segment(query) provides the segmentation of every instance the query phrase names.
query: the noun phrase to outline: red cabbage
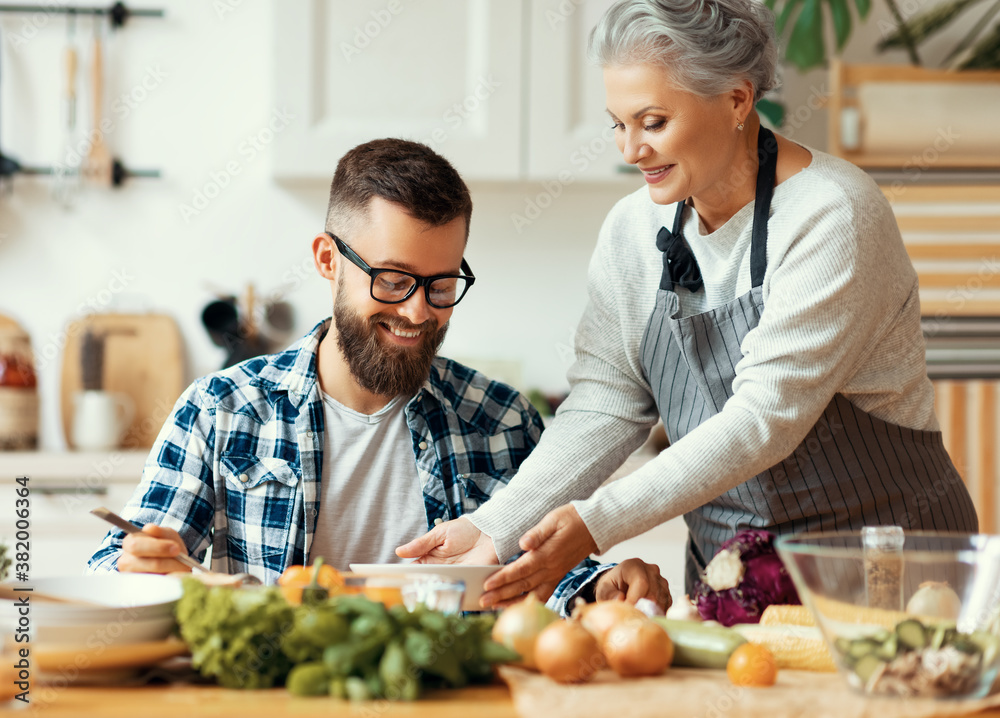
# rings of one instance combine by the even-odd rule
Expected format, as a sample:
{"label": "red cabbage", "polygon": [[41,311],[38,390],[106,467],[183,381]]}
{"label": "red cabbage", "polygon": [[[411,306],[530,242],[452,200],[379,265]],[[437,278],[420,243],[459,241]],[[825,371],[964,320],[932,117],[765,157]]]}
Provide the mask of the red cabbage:
{"label": "red cabbage", "polygon": [[738,623],[758,623],[763,610],[770,604],[801,604],[791,577],[774,550],[774,535],[764,530],[747,529],[739,532],[723,544],[720,551],[730,551],[737,554],[744,568],[742,580],[736,587],[716,591],[706,583],[704,574],[696,586],[693,598],[700,616],[705,620],[714,620],[728,627]]}

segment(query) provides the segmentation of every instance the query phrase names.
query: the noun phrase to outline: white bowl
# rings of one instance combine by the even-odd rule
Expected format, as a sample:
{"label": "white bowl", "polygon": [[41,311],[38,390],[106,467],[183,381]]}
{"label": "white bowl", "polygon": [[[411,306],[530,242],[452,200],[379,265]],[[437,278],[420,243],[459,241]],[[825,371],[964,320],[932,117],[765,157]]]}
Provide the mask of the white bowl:
{"label": "white bowl", "polygon": [[[175,623],[173,609],[183,592],[178,578],[148,574],[114,574],[45,578],[17,585],[60,596],[90,601],[97,605],[91,606],[31,600],[28,592],[30,610],[26,622],[34,641],[39,643],[69,645],[113,645],[166,639]],[[8,636],[18,626],[20,617],[16,604],[4,602],[0,609],[0,619],[7,626]]]}
{"label": "white bowl", "polygon": [[485,611],[478,603],[483,592],[483,583],[491,575],[500,570],[501,566],[497,565],[428,564],[405,563],[403,564],[350,564],[351,571],[360,576],[397,576],[430,574],[461,581],[465,584],[464,598],[461,607],[462,611]]}

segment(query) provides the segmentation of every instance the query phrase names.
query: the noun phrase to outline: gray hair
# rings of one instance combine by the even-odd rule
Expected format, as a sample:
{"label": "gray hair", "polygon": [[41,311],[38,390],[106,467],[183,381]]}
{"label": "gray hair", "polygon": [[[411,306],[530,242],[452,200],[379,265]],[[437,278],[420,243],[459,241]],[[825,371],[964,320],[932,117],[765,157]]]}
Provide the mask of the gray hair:
{"label": "gray hair", "polygon": [[667,66],[677,84],[686,90],[700,96],[711,97],[732,89],[745,79],[753,84],[755,102],[776,86],[777,49],[773,13],[758,0],[619,0],[602,17],[591,34],[589,54],[592,60],[603,66],[651,63]]}

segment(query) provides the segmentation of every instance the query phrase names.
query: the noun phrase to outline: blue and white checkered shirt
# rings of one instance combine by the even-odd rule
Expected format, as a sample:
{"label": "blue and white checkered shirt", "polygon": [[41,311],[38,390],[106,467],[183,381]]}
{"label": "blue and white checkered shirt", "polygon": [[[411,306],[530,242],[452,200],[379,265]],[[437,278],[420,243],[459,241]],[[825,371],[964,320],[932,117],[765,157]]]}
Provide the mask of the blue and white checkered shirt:
{"label": "blue and white checkered shirt", "polygon": [[[331,324],[328,318],[285,352],[256,358],[196,380],[180,397],[151,450],[139,486],[123,510],[124,517],[140,525],[154,523],[178,530],[192,556],[202,561],[211,544],[213,570],[227,573],[248,572],[272,584],[288,566],[308,563],[319,510],[322,453],[325,445],[324,412],[316,369],[318,346]],[[421,485],[429,530],[437,519],[450,520],[475,510],[506,484],[537,443],[543,427],[538,413],[520,393],[454,361],[436,357],[428,380],[404,408]],[[609,565],[586,560],[565,576],[549,601],[549,606],[564,614],[571,599]],[[111,530],[89,562],[89,571],[115,571],[124,536],[121,530]]]}

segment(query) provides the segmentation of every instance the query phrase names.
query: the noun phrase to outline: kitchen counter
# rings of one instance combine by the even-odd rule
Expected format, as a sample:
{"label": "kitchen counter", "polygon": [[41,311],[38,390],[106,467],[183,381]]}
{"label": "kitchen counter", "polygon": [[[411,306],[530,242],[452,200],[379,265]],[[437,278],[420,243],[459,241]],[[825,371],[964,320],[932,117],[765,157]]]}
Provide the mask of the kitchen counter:
{"label": "kitchen counter", "polygon": [[[317,716],[346,715],[376,718],[398,716],[419,718],[518,718],[507,686],[496,684],[458,690],[432,692],[417,702],[397,703],[378,701],[367,703],[352,703],[324,697],[310,698],[293,696],[283,689],[256,691],[241,691],[209,686],[178,685],[124,688],[116,687],[83,687],[61,688],[38,686],[32,688],[32,708],[41,710],[46,716],[74,718],[97,714],[105,718],[134,718],[138,715],[148,718],[192,718],[196,716],[238,716],[242,718],[273,718],[277,716]],[[615,706],[589,706],[588,716],[614,715]],[[1000,718],[1000,708],[973,714],[979,718]],[[720,686],[729,684],[723,673],[719,671]],[[575,689],[565,687],[553,688],[558,691]],[[947,711],[948,702],[942,702],[942,709]]]}
{"label": "kitchen counter", "polygon": [[209,686],[176,685],[126,688],[116,687],[79,687],[63,688],[36,686],[32,688],[30,707],[54,718],[99,715],[103,718],[191,718],[195,716],[218,716],[246,718],[285,716],[314,716],[347,715],[379,717],[405,716],[415,718],[517,718],[508,690],[504,685],[497,684],[458,690],[432,692],[418,702],[394,703],[382,701],[367,703],[351,703],[330,698],[295,697],[283,689],[256,691],[241,691]]}

